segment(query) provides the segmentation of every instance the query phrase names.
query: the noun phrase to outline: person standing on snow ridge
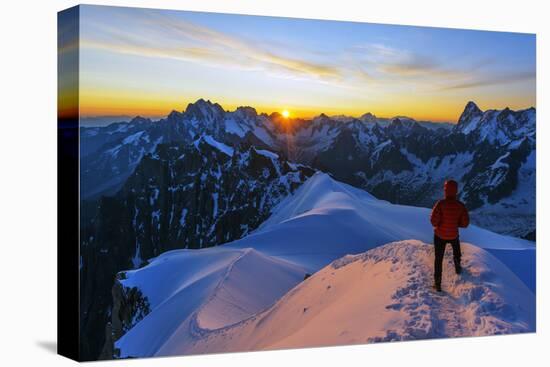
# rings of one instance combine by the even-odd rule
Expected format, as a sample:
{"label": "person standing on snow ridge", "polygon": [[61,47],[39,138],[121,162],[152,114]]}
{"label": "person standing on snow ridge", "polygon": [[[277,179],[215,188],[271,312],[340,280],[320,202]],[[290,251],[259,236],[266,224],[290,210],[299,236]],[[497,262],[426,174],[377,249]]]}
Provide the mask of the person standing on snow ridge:
{"label": "person standing on snow ridge", "polygon": [[441,287],[442,267],[446,244],[451,243],[453,252],[453,256],[456,274],[460,274],[462,270],[461,265],[461,253],[458,227],[465,228],[469,225],[469,216],[468,211],[464,204],[457,199],[458,185],[456,181],[449,180],[444,182],[444,199],[437,201],[431,212],[431,223],[434,229],[434,244],[435,250],[434,273],[434,287],[438,292],[442,291]]}

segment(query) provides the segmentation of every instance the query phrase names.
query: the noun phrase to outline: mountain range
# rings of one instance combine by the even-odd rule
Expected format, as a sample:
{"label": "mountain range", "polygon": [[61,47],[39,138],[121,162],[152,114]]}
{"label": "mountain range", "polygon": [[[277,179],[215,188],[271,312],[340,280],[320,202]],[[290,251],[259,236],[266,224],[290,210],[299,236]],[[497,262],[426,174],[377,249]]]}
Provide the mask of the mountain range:
{"label": "mountain range", "polygon": [[498,232],[531,239],[535,238],[534,198],[535,190],[536,112],[534,108],[516,111],[510,109],[481,111],[474,102],[468,102],[456,125],[419,122],[407,117],[380,119],[369,113],[357,118],[342,116],[330,117],[323,114],[310,120],[298,119],[286,119],[277,113],[259,114],[251,107],[240,107],[233,111],[225,111],[219,104],[201,99],[188,105],[184,112],[173,111],[164,119],[157,121],[137,117],[127,123],[117,123],[104,127],[81,127],[82,197],[88,200],[119,191],[145,154],[152,154],[159,144],[179,143],[190,144],[201,136],[207,135],[219,142],[233,147],[241,144],[250,145],[279,154],[285,159],[330,173],[339,180],[367,190],[379,198],[395,203],[430,207],[441,194],[442,183],[449,177],[461,182],[461,198],[474,213],[474,222]]}

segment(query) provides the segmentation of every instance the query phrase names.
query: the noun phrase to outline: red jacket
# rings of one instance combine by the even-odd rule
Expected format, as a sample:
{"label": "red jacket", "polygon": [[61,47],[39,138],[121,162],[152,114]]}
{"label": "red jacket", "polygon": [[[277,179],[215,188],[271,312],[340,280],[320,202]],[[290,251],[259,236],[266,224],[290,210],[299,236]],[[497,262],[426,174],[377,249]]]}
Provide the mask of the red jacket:
{"label": "red jacket", "polygon": [[445,199],[438,201],[433,208],[430,219],[434,229],[435,234],[441,239],[450,240],[457,238],[459,234],[458,229],[459,227],[464,228],[469,225],[469,215],[467,209],[463,203],[456,199],[457,189],[457,185],[455,181],[447,181],[445,184]]}

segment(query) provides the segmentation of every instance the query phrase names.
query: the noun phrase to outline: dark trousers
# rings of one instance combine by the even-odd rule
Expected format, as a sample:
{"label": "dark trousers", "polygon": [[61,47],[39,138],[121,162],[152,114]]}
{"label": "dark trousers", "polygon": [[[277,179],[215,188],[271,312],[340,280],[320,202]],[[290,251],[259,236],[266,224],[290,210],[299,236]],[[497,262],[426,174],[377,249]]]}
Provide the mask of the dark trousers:
{"label": "dark trousers", "polygon": [[447,240],[439,238],[437,235],[434,235],[435,260],[434,265],[434,279],[436,284],[441,284],[442,270],[443,261],[446,245],[447,243],[451,243],[452,246],[455,269],[457,273],[460,271],[461,263],[461,255],[460,242],[459,237],[452,240]]}

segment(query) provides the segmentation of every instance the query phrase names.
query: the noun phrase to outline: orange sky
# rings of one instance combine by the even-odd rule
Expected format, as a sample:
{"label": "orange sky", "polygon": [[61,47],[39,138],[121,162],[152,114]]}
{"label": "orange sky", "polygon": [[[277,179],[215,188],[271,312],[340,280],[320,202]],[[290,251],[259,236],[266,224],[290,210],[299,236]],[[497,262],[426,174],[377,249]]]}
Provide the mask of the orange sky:
{"label": "orange sky", "polygon": [[[328,21],[322,21],[146,9],[91,6],[80,6],[79,73],[79,108],[82,116],[140,115],[161,117],[173,110],[181,111],[190,103],[202,98],[218,103],[229,111],[246,104],[267,113],[289,110],[293,117],[309,118],[320,114],[360,116],[368,111],[380,117],[407,116],[420,120],[456,122],[466,103],[473,99],[482,109],[525,108],[535,105],[535,35]],[[61,98],[60,111],[70,109],[75,100]]]}

